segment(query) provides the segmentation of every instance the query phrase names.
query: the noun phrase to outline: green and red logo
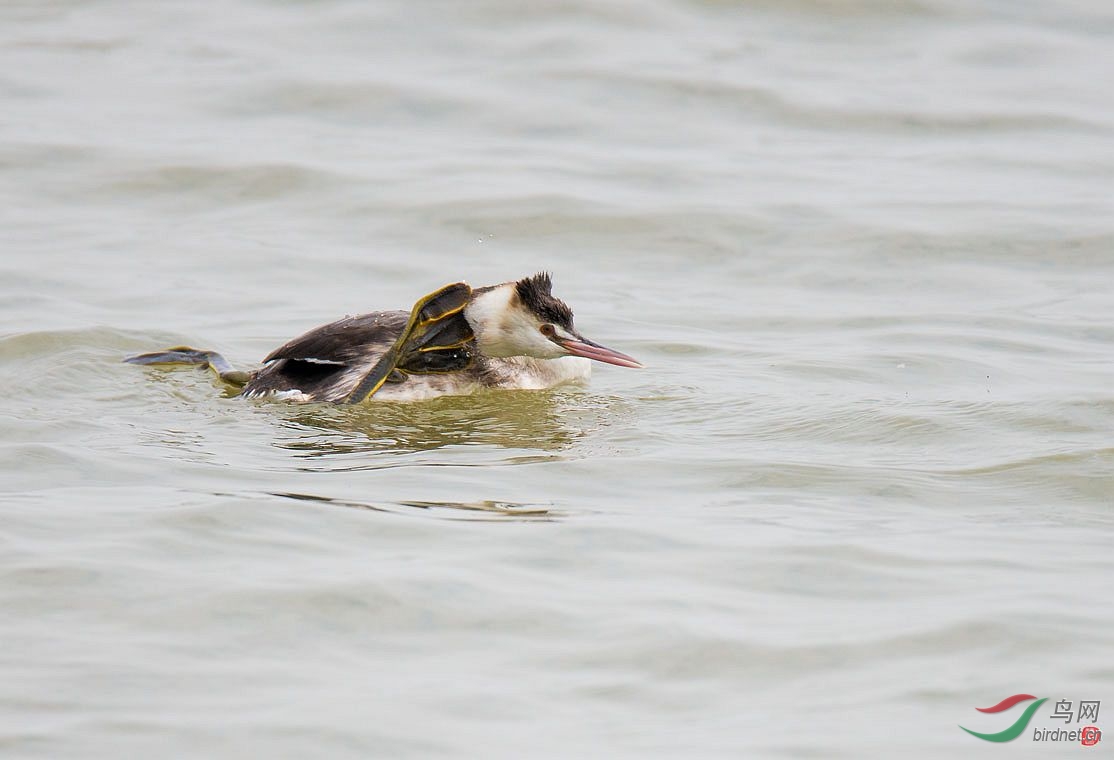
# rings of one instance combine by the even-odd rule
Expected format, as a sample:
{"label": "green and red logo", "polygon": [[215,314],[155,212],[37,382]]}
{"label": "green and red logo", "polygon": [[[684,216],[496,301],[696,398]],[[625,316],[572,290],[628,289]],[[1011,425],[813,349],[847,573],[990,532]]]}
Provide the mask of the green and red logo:
{"label": "green and red logo", "polygon": [[982,740],[999,743],[1011,741],[1022,734],[1036,711],[1048,698],[1038,699],[1030,694],[1015,694],[1004,699],[996,705],[986,708],[976,708],[979,712],[988,713],[997,713],[1006,711],[1021,702],[1032,700],[1037,700],[1028,706],[1013,724],[1001,732],[995,733],[981,733],[959,726],[968,733]]}
{"label": "green and red logo", "polygon": [[[1039,699],[1029,694],[1015,694],[1004,699],[992,707],[976,708],[979,712],[996,714],[1004,712],[1023,702],[1031,702],[1009,727],[996,733],[982,733],[960,726],[962,730],[984,741],[999,743],[1012,741],[1024,733],[1034,715],[1047,698]],[[1069,727],[1054,729],[1038,727],[1033,731],[1033,742],[1077,742],[1086,747],[1096,746],[1101,740],[1102,730],[1096,725],[1077,726],[1073,729]],[[1049,720],[1060,720],[1070,725],[1074,716],[1077,724],[1087,720],[1098,721],[1099,700],[1080,700],[1078,712],[1073,711],[1073,701],[1062,699],[1055,703],[1055,711],[1049,716]]]}

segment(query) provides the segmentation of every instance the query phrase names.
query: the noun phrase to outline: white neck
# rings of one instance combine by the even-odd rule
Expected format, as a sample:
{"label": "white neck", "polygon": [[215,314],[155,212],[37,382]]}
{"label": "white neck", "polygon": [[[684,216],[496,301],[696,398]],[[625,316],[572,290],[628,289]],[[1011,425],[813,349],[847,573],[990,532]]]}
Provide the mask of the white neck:
{"label": "white neck", "polygon": [[513,356],[518,353],[508,343],[504,323],[511,309],[511,304],[515,297],[515,293],[513,283],[505,283],[475,295],[472,300],[465,308],[464,315],[475,333],[478,347],[485,355],[502,357]]}

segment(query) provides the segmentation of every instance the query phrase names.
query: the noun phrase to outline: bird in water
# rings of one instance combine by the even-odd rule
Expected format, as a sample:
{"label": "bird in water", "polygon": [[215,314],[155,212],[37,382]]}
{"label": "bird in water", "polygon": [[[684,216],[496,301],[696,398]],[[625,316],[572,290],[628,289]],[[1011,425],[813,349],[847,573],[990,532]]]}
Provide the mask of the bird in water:
{"label": "bird in water", "polygon": [[564,383],[586,381],[591,372],[591,360],[627,367],[642,367],[636,359],[588,340],[574,328],[572,310],[552,293],[551,276],[545,272],[519,280],[475,289],[462,282],[447,285],[419,300],[410,311],[382,311],[344,318],[316,328],[276,349],[264,359],[261,368],[250,373],[236,370],[217,352],[181,347],[129,357],[124,361],[138,365],[189,364],[211,368],[223,381],[242,388],[241,397],[355,404],[368,400],[415,401],[446,395],[463,395],[487,388],[516,389],[545,389]]}

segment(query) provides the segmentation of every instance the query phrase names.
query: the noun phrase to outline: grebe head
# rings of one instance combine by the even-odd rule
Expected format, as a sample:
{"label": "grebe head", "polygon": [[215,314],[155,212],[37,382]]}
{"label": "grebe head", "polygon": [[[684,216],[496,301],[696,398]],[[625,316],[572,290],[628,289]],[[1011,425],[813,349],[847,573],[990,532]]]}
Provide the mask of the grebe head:
{"label": "grebe head", "polygon": [[483,354],[495,357],[528,356],[536,358],[551,359],[567,356],[578,356],[624,367],[642,367],[641,363],[631,357],[595,343],[581,336],[574,327],[572,310],[562,301],[551,294],[552,284],[550,274],[544,272],[518,281],[474,290],[472,301],[465,309],[465,316],[475,333],[478,347]]}

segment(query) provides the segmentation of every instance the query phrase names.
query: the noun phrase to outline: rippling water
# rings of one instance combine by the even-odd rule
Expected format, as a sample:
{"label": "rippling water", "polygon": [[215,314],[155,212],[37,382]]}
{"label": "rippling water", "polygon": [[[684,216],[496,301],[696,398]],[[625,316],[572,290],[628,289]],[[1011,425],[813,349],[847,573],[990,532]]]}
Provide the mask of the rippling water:
{"label": "rippling water", "polygon": [[[1002,728],[971,709],[1015,693],[1114,701],[1114,606],[1109,603],[1114,527],[1114,101],[1110,96],[1114,15],[1108,3],[921,0],[386,3],[233,0],[220,4],[43,1],[0,8],[0,509],[0,753],[7,757],[908,757],[973,756],[980,744],[955,727]],[[346,313],[404,306],[456,278],[480,285],[518,277],[548,267],[586,335],[645,360],[646,371],[599,368],[591,387],[346,409],[247,403],[227,396],[201,372],[145,370],[118,362],[127,353],[184,343],[217,349],[245,368],[290,336]]]}

